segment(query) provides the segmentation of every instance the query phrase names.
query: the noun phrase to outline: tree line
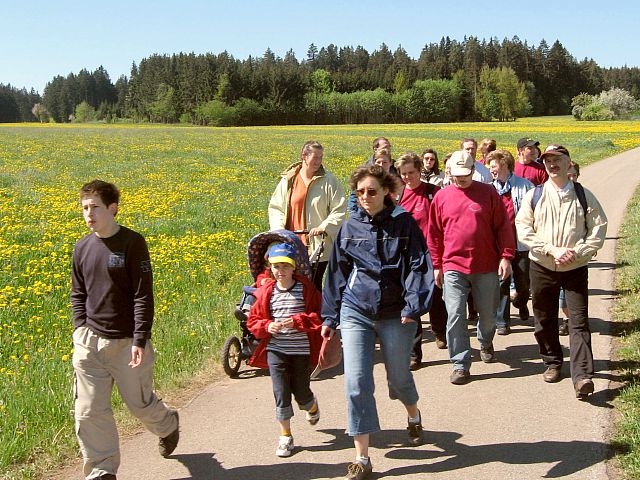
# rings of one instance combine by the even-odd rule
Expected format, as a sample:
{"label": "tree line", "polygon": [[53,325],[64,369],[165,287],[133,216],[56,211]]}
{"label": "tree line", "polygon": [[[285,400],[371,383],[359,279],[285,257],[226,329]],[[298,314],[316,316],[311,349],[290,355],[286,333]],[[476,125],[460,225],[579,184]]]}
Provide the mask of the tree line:
{"label": "tree line", "polygon": [[298,60],[292,50],[281,58],[268,48],[262,56],[239,60],[226,53],[152,55],[133,65],[129,76],[121,76],[114,84],[102,66],[92,73],[87,70],[53,78],[45,87],[39,119],[46,115],[59,123],[74,119],[78,108],[82,118],[106,120],[125,118],[133,121],[182,122],[210,125],[302,124],[408,122],[481,120],[508,120],[527,115],[571,114],[573,97],[581,93],[594,95],[613,87],[625,89],[637,98],[640,94],[640,69],[635,67],[602,68],[592,59],[576,60],[557,40],[550,47],[544,39],[534,47],[516,37],[502,40],[465,37],[462,42],[444,36],[439,42],[426,44],[418,59],[412,59],[400,45],[393,52],[384,44],[370,54],[363,46],[339,48],[333,44],[320,48],[311,43],[304,59]]}

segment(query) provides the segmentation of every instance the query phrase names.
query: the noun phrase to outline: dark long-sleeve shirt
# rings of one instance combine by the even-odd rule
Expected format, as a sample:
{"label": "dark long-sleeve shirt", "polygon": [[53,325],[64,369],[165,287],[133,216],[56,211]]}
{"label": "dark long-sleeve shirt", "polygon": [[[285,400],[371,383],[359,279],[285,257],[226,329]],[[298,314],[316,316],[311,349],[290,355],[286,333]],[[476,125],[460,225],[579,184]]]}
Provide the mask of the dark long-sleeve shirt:
{"label": "dark long-sleeve shirt", "polygon": [[154,306],[150,257],[145,239],[139,234],[122,226],[116,234],[108,238],[101,238],[92,233],[78,241],[74,249],[73,262],[71,302],[75,328],[85,325],[100,336],[108,338],[133,338],[135,346],[144,347],[150,337],[154,314]]}

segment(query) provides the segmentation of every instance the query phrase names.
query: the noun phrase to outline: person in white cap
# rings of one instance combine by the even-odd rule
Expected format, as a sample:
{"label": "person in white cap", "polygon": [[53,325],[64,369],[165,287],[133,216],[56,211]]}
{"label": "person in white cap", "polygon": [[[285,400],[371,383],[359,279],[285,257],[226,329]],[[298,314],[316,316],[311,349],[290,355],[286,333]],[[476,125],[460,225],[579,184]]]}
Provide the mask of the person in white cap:
{"label": "person in white cap", "polygon": [[475,164],[473,157],[464,151],[455,151],[449,160],[452,185],[435,194],[430,210],[427,242],[432,258],[436,284],[442,288],[447,312],[447,342],[453,369],[450,379],[452,384],[466,384],[470,377],[471,355],[470,339],[467,327],[466,304],[468,295],[472,292],[479,315],[477,327],[477,337],[480,343],[480,358],[487,363],[495,361],[493,341],[496,330],[496,313],[499,295],[499,279],[505,279],[511,275],[511,261],[515,252],[515,240],[505,207],[494,187],[472,180]]}

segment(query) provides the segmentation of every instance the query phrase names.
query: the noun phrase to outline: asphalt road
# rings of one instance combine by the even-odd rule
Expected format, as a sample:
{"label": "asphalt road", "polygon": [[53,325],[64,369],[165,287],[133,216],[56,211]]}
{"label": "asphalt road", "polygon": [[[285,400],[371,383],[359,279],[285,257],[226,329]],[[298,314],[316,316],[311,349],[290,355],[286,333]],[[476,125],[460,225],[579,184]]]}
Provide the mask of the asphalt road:
{"label": "asphalt road", "polygon": [[[563,367],[564,380],[556,384],[546,384],[541,377],[543,370],[533,333],[533,321],[521,322],[515,317],[511,335],[495,338],[498,363],[486,364],[479,361],[479,345],[473,337],[474,358],[471,383],[460,387],[449,383],[450,364],[446,351],[436,349],[432,336],[425,330],[423,368],[415,373],[427,443],[417,448],[406,444],[406,416],[400,403],[388,399],[384,370],[379,361],[375,368],[377,387],[376,395],[383,431],[373,435],[370,454],[375,470],[371,478],[436,479],[536,479],[540,478],[601,479],[612,478],[606,462],[610,454],[607,442],[612,420],[611,400],[617,393],[615,367],[609,360],[612,346],[608,311],[614,296],[615,242],[626,204],[640,181],[640,147],[584,168],[579,180],[599,198],[610,221],[605,246],[590,265],[590,317],[595,365],[595,393],[585,402],[576,400],[568,371],[568,337],[561,337],[567,361]],[[284,460],[275,456],[278,432],[269,377],[244,366],[238,379],[223,379],[208,386],[181,410],[181,443],[170,459],[162,459],[157,452],[157,438],[145,432],[122,443],[122,463],[118,476],[119,480],[179,480],[186,479],[245,480],[310,480],[342,477],[354,456],[352,440],[345,435],[346,411],[340,367],[325,373],[311,385],[320,402],[322,417],[317,426],[311,428],[298,410],[291,424],[297,448],[292,457]],[[51,474],[50,478],[79,480],[83,478],[79,463]]]}

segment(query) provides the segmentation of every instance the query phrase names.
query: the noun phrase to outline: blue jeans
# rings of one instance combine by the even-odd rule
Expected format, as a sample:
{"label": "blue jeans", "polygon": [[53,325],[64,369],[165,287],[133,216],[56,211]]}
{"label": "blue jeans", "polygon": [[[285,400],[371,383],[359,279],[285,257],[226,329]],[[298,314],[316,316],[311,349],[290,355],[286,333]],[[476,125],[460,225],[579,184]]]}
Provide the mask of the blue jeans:
{"label": "blue jeans", "polygon": [[373,373],[376,336],[380,339],[390,399],[398,399],[405,405],[415,405],[419,398],[409,366],[412,347],[417,325],[413,323],[402,324],[399,319],[375,321],[343,303],[340,314],[340,327],[343,349],[345,387],[348,411],[348,426],[347,433],[351,436],[367,434],[380,430],[378,415],[374,395],[375,386]]}
{"label": "blue jeans", "polygon": [[496,329],[496,314],[499,298],[499,287],[498,276],[496,272],[477,274],[466,274],[455,271],[448,271],[444,273],[443,290],[443,296],[448,314],[447,323],[447,341],[449,354],[454,370],[469,370],[471,363],[471,351],[466,310],[467,297],[471,291],[474,298],[475,308],[478,312],[477,337],[481,346],[485,347],[492,344]]}
{"label": "blue jeans", "polygon": [[292,393],[301,410],[308,410],[314,405],[314,395],[310,388],[310,376],[309,355],[288,355],[275,351],[267,351],[267,358],[273,389],[276,406],[276,420],[289,420],[294,414],[291,402]]}

